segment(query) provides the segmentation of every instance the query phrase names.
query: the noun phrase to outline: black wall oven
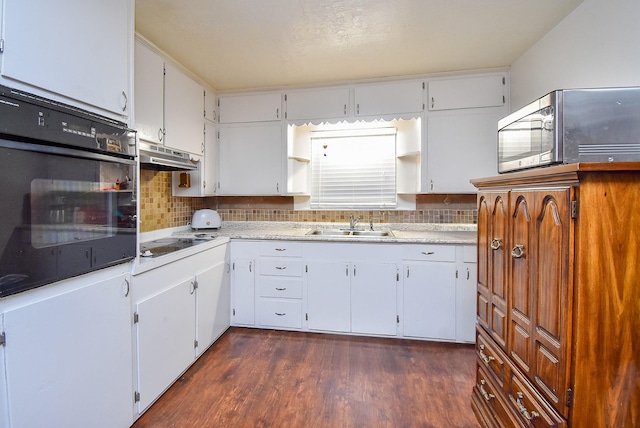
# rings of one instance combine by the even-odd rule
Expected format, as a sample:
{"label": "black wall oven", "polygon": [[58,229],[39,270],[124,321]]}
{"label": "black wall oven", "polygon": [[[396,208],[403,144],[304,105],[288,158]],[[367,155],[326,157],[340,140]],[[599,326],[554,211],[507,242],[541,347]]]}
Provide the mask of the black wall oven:
{"label": "black wall oven", "polygon": [[0,298],[5,296],[130,260],[136,256],[136,135],[125,124],[66,105],[0,86]]}

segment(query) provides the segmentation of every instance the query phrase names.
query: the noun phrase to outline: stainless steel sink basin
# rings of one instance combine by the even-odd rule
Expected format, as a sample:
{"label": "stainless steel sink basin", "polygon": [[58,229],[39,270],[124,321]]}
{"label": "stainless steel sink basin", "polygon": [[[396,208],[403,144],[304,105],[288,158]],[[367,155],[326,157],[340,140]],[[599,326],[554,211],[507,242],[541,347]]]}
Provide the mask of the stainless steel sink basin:
{"label": "stainless steel sink basin", "polygon": [[320,229],[316,229],[306,233],[309,235],[323,236],[334,237],[362,237],[360,238],[369,237],[394,237],[393,233],[390,231],[378,231],[356,230],[348,230]]}

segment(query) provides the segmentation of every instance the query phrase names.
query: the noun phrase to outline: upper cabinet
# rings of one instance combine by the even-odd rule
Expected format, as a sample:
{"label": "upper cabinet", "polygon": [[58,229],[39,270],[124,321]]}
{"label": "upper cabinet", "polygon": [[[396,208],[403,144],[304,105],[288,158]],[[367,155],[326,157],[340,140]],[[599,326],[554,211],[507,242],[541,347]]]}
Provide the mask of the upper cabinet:
{"label": "upper cabinet", "polygon": [[162,56],[138,40],[135,45],[135,125],[140,139],[154,143],[161,144],[174,149],[200,155],[204,154],[204,128],[205,90],[201,85],[172,64],[164,60]]}
{"label": "upper cabinet", "polygon": [[428,82],[428,109],[431,111],[474,108],[485,107],[498,107],[506,104],[506,78],[502,75],[485,75],[487,76],[467,77],[463,77],[454,79],[440,80],[436,80]]}
{"label": "upper cabinet", "polygon": [[216,98],[215,94],[212,90],[204,89],[204,116],[206,120],[213,122],[217,122]]}
{"label": "upper cabinet", "polygon": [[43,95],[69,103],[94,110],[98,113],[108,115],[120,120],[129,116],[131,105],[130,75],[133,41],[133,0],[113,0],[108,2],[63,0],[52,2],[42,1],[4,0],[2,64],[1,68],[2,84],[34,92],[33,87]]}
{"label": "upper cabinet", "polygon": [[368,85],[359,85],[354,88],[355,112],[355,116],[370,116],[421,112],[423,109],[423,81],[401,81],[399,82],[383,83]]}
{"label": "upper cabinet", "polygon": [[260,94],[223,96],[218,99],[219,115],[219,123],[231,123],[254,122],[277,121],[282,120],[282,97],[280,93],[264,93]]}
{"label": "upper cabinet", "polygon": [[138,137],[143,140],[159,144],[163,142],[164,138],[164,63],[163,59],[140,41],[135,42],[135,127],[138,132]]}
{"label": "upper cabinet", "polygon": [[319,120],[341,118],[347,117],[349,113],[349,87],[340,87],[338,88],[327,88],[304,90],[300,90],[289,92],[285,95],[286,107],[286,113],[285,118],[292,121],[299,120]]}
{"label": "upper cabinet", "polygon": [[204,151],[203,111],[204,89],[199,84],[169,63],[165,63],[164,107],[165,111],[164,123],[165,127],[165,146],[201,155]]}

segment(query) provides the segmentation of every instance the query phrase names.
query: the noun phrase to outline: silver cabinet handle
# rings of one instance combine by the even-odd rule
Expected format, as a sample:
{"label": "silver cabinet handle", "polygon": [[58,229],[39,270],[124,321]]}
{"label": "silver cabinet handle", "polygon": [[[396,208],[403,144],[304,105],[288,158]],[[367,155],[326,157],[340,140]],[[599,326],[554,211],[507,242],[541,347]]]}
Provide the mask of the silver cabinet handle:
{"label": "silver cabinet handle", "polygon": [[124,280],[126,285],[126,291],[124,295],[125,297],[129,297],[128,296],[130,292],[130,283],[128,279],[129,278],[125,278]]}
{"label": "silver cabinet handle", "polygon": [[434,97],[431,97],[431,107],[433,110],[435,102]]}
{"label": "silver cabinet handle", "polygon": [[511,254],[513,258],[522,258],[525,254],[524,245],[520,244],[516,244],[514,248],[511,250]]}
{"label": "silver cabinet handle", "polygon": [[280,291],[284,291],[287,289],[285,288],[277,288],[276,286],[275,290]]}
{"label": "silver cabinet handle", "polygon": [[285,313],[281,313],[275,312],[275,315],[280,316],[284,316],[287,314]]}
{"label": "silver cabinet handle", "polygon": [[279,270],[285,270],[286,268],[286,266],[276,266],[276,269]]}
{"label": "silver cabinet handle", "polygon": [[425,251],[421,252],[421,254],[426,255],[432,255],[436,253],[434,251],[424,252]]}
{"label": "silver cabinet handle", "polygon": [[122,109],[123,112],[125,112],[127,108],[128,104],[128,98],[126,93],[124,92],[126,91],[122,91],[122,93],[124,100],[124,105]]}
{"label": "silver cabinet handle", "polygon": [[286,251],[286,248],[275,248],[275,251],[280,251],[278,252]]}

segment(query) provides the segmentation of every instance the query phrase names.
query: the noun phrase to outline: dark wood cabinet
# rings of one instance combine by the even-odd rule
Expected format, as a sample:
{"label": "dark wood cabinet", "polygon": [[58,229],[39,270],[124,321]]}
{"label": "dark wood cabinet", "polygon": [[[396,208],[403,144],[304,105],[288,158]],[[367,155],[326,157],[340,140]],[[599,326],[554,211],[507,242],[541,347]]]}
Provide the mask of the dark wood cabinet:
{"label": "dark wood cabinet", "polygon": [[479,190],[478,201],[477,383],[472,393],[472,407],[482,426],[561,427],[565,426],[638,427],[640,423],[640,216],[640,163],[617,163],[613,164],[574,164],[484,178],[472,181]]}

